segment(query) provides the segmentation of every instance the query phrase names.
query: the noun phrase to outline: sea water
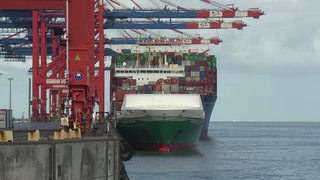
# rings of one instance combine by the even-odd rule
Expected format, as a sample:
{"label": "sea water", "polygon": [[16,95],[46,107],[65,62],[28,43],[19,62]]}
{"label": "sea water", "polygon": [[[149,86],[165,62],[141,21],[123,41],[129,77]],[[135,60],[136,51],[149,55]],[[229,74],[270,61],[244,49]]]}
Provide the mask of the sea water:
{"label": "sea water", "polygon": [[199,141],[197,148],[193,151],[164,153],[152,152],[136,152],[130,161],[125,162],[125,166],[130,180],[208,180],[214,179],[219,180],[239,179],[250,180],[264,179],[268,180],[275,179],[295,179],[299,180],[304,179],[309,180],[320,179],[320,123],[281,123],[227,122],[212,122],[210,125],[209,134],[210,138],[207,140]]}

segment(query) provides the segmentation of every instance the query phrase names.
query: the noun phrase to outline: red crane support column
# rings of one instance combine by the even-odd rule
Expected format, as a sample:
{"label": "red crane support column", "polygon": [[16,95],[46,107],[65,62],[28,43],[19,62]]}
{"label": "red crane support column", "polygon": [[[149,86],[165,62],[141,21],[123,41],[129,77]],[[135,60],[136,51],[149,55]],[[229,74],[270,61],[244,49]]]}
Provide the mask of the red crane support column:
{"label": "red crane support column", "polygon": [[69,62],[69,79],[70,95],[72,103],[71,108],[72,114],[70,118],[71,122],[77,121],[82,129],[84,129],[86,124],[90,123],[92,110],[92,101],[90,95],[90,88],[92,77],[90,77],[94,70],[93,67],[94,61],[93,57],[94,45],[94,7],[93,0],[88,0],[86,1],[81,1],[81,3],[74,1],[69,1],[69,22],[69,33],[68,37],[69,43],[69,59],[66,60]]}
{"label": "red crane support column", "polygon": [[41,59],[40,72],[39,80],[41,81],[41,85],[40,108],[40,116],[42,121],[44,121],[46,118],[46,112],[47,98],[47,94],[46,89],[47,91],[46,80],[46,70],[45,72],[47,65],[47,43],[46,39],[47,29],[46,23],[45,21],[41,21],[40,26],[40,33],[41,35],[40,42],[41,40],[40,53],[41,51],[40,55]]}
{"label": "red crane support column", "polygon": [[38,120],[39,116],[39,83],[38,85],[39,79],[39,41],[38,43],[39,37],[39,30],[38,23],[40,19],[38,10],[33,10],[32,13],[32,32],[33,36],[32,41],[33,46],[32,51],[32,68],[33,66],[32,75],[32,113],[33,121],[34,121]]}
{"label": "red crane support column", "polygon": [[[105,75],[105,71],[104,66],[105,68],[104,55],[104,28],[103,26],[104,22],[103,15],[104,9],[103,4],[99,4],[99,11],[97,15],[97,19],[98,23],[99,23],[97,28],[99,35],[99,42],[97,50],[98,50],[97,59],[99,66],[97,78],[95,79],[95,83],[97,86],[97,94],[99,106],[99,112],[103,112],[105,111],[105,107],[104,98],[105,98],[104,93],[105,89],[104,87]],[[104,118],[104,113],[100,113],[99,116],[100,120]],[[99,3],[99,1],[96,2]]]}
{"label": "red crane support column", "polygon": [[50,113],[50,117],[52,116],[56,116],[57,114],[57,98],[58,90],[54,89],[52,90],[50,90],[50,97],[48,98],[51,98],[51,107],[49,109]]}

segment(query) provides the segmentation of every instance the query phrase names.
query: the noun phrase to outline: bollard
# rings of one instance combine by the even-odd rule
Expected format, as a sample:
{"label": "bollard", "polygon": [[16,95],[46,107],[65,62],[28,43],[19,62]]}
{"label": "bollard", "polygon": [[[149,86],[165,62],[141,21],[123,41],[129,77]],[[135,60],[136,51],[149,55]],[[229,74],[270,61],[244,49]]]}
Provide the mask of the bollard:
{"label": "bollard", "polygon": [[36,130],[28,132],[28,141],[39,141],[40,139],[40,134],[39,130]]}
{"label": "bollard", "polygon": [[0,131],[0,142],[13,142],[13,135],[12,131],[8,131],[4,130],[5,131]]}

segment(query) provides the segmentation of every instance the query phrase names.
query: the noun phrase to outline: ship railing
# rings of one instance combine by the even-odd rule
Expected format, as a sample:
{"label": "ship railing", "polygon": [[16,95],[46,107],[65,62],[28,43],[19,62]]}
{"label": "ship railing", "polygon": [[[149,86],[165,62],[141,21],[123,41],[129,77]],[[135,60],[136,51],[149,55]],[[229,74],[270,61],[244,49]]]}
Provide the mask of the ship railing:
{"label": "ship railing", "polygon": [[115,74],[116,76],[120,75],[129,74],[151,74],[149,73],[156,74],[184,74],[184,70],[185,70],[183,66],[177,66],[173,68],[173,67],[152,67],[153,66],[147,67],[142,67],[136,68],[124,67],[120,66],[115,68]]}

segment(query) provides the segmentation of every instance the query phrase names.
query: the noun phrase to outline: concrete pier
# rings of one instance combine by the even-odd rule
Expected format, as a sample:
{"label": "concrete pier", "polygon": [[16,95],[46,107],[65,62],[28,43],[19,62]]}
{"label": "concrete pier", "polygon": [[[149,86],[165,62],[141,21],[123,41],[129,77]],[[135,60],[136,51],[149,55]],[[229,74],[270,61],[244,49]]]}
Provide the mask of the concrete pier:
{"label": "concrete pier", "polygon": [[119,139],[115,136],[102,136],[98,137],[87,137],[74,139],[58,140],[52,140],[33,142],[10,142],[0,143],[0,179],[3,180],[83,180],[116,180],[120,179],[120,158]]}

